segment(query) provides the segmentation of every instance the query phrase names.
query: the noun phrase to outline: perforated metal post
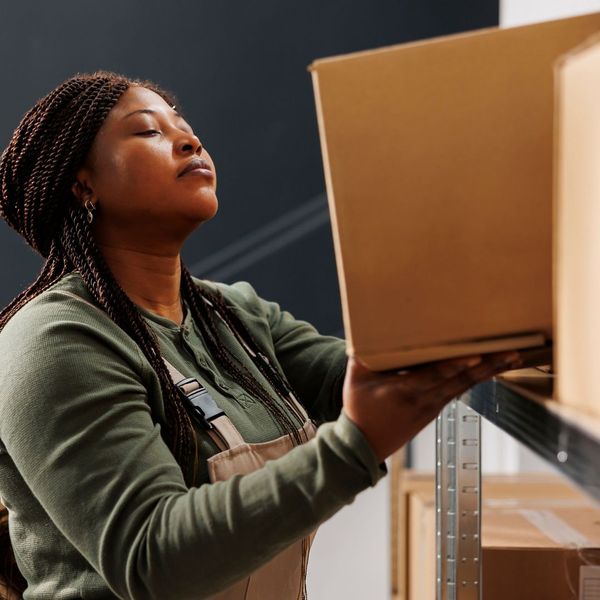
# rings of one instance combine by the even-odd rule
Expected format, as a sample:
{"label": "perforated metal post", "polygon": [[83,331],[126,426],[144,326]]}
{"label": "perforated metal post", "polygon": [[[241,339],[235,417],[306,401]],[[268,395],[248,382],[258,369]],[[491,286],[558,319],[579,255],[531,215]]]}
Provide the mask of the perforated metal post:
{"label": "perforated metal post", "polygon": [[452,400],[438,417],[436,424],[436,541],[437,563],[437,600],[481,600],[481,552],[480,529],[481,497],[481,425],[479,415],[459,400]]}

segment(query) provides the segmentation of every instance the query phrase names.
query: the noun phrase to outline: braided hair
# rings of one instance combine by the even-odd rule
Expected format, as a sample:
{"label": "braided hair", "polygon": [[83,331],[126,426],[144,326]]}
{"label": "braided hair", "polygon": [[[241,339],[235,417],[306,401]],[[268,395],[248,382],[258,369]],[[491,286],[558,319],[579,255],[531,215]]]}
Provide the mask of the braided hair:
{"label": "braided hair", "polygon": [[[25,114],[0,158],[0,215],[45,261],[36,280],[13,299],[0,313],[0,331],[17,311],[69,272],[76,270],[95,301],[138,345],[159,378],[167,420],[161,425],[161,435],[185,474],[191,473],[196,450],[193,426],[190,416],[161,356],[158,339],[137,308],[115,279],[95,241],[84,210],[71,191],[76,172],[83,163],[98,132],[109,112],[128,88],[135,85],[152,90],[172,105],[176,103],[174,95],[152,82],[133,79],[104,70],[88,74],[75,74],[41,99]],[[283,374],[271,366],[245,326],[215,286],[197,286],[185,265],[181,261],[181,294],[190,307],[193,319],[201,332],[209,351],[235,381],[262,401],[279,425],[283,434],[289,434],[295,446],[303,442],[289,413],[299,416],[289,395],[293,392]],[[251,350],[252,359],[283,403],[277,402],[267,391],[219,340],[218,320],[224,321]],[[7,510],[0,505],[0,577],[4,577],[9,588],[22,593],[27,583],[17,568],[7,529]]]}

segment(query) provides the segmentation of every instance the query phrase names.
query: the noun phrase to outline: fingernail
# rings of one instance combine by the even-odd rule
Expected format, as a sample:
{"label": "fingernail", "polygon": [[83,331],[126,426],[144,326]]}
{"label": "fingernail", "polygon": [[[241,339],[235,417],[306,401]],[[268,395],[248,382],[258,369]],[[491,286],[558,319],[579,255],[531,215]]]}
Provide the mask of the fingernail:
{"label": "fingernail", "polygon": [[473,356],[475,357],[471,357],[463,359],[462,362],[463,365],[468,368],[473,367],[481,363],[482,361],[482,357],[480,356]]}
{"label": "fingernail", "polygon": [[516,368],[522,364],[521,356],[517,353],[513,353],[501,360],[498,364],[499,367],[508,369],[511,368]]}

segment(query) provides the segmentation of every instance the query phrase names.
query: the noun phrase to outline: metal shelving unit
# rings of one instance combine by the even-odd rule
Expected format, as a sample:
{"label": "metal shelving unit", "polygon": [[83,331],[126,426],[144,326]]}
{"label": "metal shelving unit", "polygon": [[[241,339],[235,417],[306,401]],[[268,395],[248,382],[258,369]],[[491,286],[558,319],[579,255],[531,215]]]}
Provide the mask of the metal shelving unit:
{"label": "metal shelving unit", "polygon": [[473,387],[470,391],[448,405],[436,420],[436,518],[437,550],[437,600],[481,600],[481,539],[480,535],[481,479],[481,437],[480,416],[484,417],[549,462],[570,480],[594,499],[600,501],[600,420],[553,401],[553,375],[541,367],[512,371]]}
{"label": "metal shelving unit", "polygon": [[436,524],[437,596],[439,600],[478,600],[481,575],[480,513],[481,507],[480,485],[481,477],[480,416],[463,402],[453,400],[438,418],[436,429]]}

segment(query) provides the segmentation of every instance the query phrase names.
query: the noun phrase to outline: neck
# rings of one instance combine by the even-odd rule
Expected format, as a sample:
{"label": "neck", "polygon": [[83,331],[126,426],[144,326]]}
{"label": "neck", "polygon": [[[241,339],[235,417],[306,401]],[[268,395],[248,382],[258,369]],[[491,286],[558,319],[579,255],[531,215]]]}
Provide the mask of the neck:
{"label": "neck", "polygon": [[179,325],[183,320],[183,310],[180,292],[181,280],[180,255],[152,254],[115,245],[98,243],[98,247],[115,278],[130,299],[138,305],[154,313],[167,318]]}

